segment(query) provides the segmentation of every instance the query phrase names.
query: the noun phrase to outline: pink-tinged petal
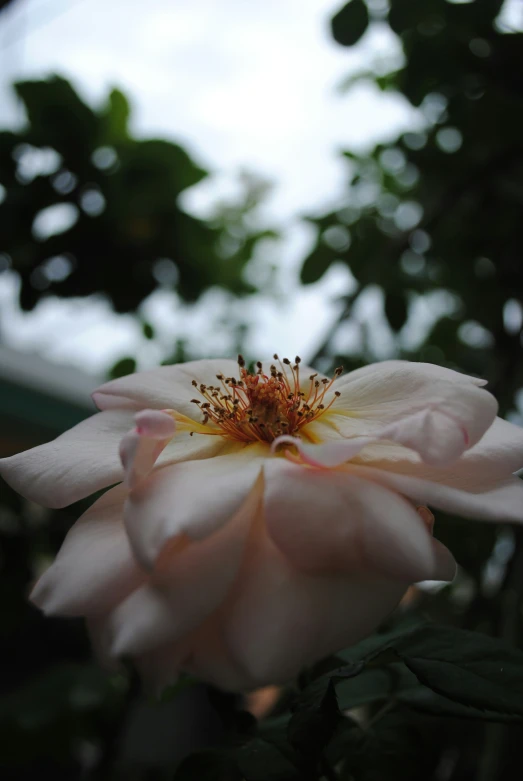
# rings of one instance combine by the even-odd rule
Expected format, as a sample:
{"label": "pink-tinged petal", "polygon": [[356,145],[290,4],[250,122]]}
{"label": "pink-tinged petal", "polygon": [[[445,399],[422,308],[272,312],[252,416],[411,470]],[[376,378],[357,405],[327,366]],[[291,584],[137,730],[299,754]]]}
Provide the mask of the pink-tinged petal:
{"label": "pink-tinged petal", "polygon": [[124,470],[124,483],[130,489],[134,489],[151,471],[158,457],[167,444],[174,435],[176,426],[173,418],[168,414],[162,411],[150,410],[143,410],[135,415],[136,427],[125,435],[120,444],[119,452]]}
{"label": "pink-tinged petal", "polygon": [[467,470],[477,476],[479,481],[483,481],[486,476],[492,479],[496,477],[504,477],[523,468],[523,428],[497,417],[494,422],[476,445],[466,452],[460,462],[453,467],[455,474],[459,475],[463,463],[467,465]]}
{"label": "pink-tinged petal", "polygon": [[377,483],[411,498],[415,501],[444,511],[473,519],[516,522],[523,523],[523,481],[511,475],[503,480],[468,481],[466,477],[460,482],[459,478],[447,483],[433,481],[420,470],[420,476],[411,475],[407,473],[354,464],[350,464],[343,468],[352,474]]}
{"label": "pink-tinged petal", "polygon": [[122,480],[123,472],[118,455],[119,442],[132,425],[132,415],[124,411],[113,410],[96,414],[80,423],[51,442],[0,460],[0,475],[17,491],[30,500],[51,508],[63,507]]}
{"label": "pink-tinged petal", "polygon": [[419,383],[442,381],[463,384],[471,384],[481,387],[487,384],[486,380],[461,373],[435,364],[397,360],[389,360],[370,364],[361,368],[343,375],[336,382],[336,389],[341,391],[345,386],[356,384],[360,388],[369,385],[374,387],[378,384],[387,382],[394,386],[405,383],[412,384],[412,392],[417,393]]}
{"label": "pink-tinged petal", "polygon": [[339,397],[325,415],[325,420],[343,436],[374,436],[379,439],[395,442],[418,452],[426,462],[435,465],[442,465],[453,462],[463,453],[478,442],[495,420],[497,403],[491,394],[471,382],[446,382],[417,376],[411,377],[408,371],[401,371],[389,377],[383,376],[383,384],[379,383],[379,372],[370,375],[373,381],[364,388],[361,381],[345,384]]}
{"label": "pink-tinged petal", "polygon": [[276,459],[265,466],[266,484],[264,499],[264,508],[267,531],[282,553],[298,568],[314,572],[362,573],[371,571],[408,583],[434,577],[435,563],[430,533],[412,505],[397,494],[345,472],[312,469]]}
{"label": "pink-tinged petal", "polygon": [[268,446],[246,446],[236,445],[238,452],[214,458],[180,463],[176,465],[156,470],[132,492],[125,505],[124,517],[127,530],[136,556],[147,567],[153,567],[165,544],[175,538],[185,535],[194,540],[202,539],[218,529],[237,512],[252,488],[260,472],[263,456],[269,452]]}
{"label": "pink-tinged petal", "polygon": [[290,445],[297,449],[303,463],[319,468],[323,467],[327,468],[337,466],[354,458],[365,446],[374,441],[373,437],[354,437],[350,439],[330,442],[323,444],[309,444],[298,438],[287,435],[281,435],[274,440],[271,445],[271,452],[275,453],[281,446]]}
{"label": "pink-tinged petal", "polygon": [[478,443],[464,453],[458,461],[447,467],[437,467],[424,464],[415,452],[391,443],[377,441],[364,447],[354,458],[355,463],[392,471],[454,486],[474,492],[483,490],[486,485],[500,480],[504,480],[523,466],[523,429],[504,420],[497,418]]}
{"label": "pink-tinged petal", "polygon": [[[458,450],[457,441],[462,444],[461,452],[478,441],[494,420],[497,408],[496,400],[474,380],[454,372],[426,364],[394,361],[369,366],[340,378],[335,385],[340,394],[324,417],[326,421],[343,436],[381,434],[384,427],[398,424],[391,429],[393,439],[404,444],[408,439],[418,452],[426,452],[430,459],[444,460],[447,450],[453,455]],[[431,436],[430,446],[423,439],[427,430]],[[451,422],[455,423],[457,433],[452,433],[449,428]],[[441,422],[445,429],[436,437]],[[442,421],[440,415],[445,415],[448,421]],[[422,412],[425,417],[420,421],[418,417]],[[446,444],[449,437],[451,444]]]}
{"label": "pink-tinged petal", "polygon": [[198,390],[192,386],[193,379],[199,384],[217,384],[216,375],[237,376],[239,371],[237,363],[229,359],[213,359],[188,362],[171,366],[165,366],[152,370],[129,375],[106,383],[94,392],[93,399],[100,409],[108,409],[115,406],[136,409],[173,409],[189,417],[195,417],[196,404],[191,403],[191,399],[198,398]]}
{"label": "pink-tinged petal", "polygon": [[262,484],[261,476],[243,504],[232,518],[214,533],[202,540],[187,543],[170,555],[164,556],[161,567],[153,576],[149,583],[133,593],[113,611],[108,621],[111,655],[116,656],[124,654],[141,654],[163,644],[181,641],[186,634],[196,628],[222,603],[235,580],[239,569],[252,520],[261,503]]}
{"label": "pink-tinged petal", "polygon": [[[451,581],[455,576],[457,569],[456,561],[450,551],[442,543],[437,540],[433,539],[432,542],[435,564],[434,573],[432,579],[437,580]],[[432,535],[435,522],[434,516],[428,507],[421,505],[416,508],[417,513],[422,520],[429,534]]]}
{"label": "pink-tinged petal", "polygon": [[234,659],[223,641],[220,623],[214,619],[210,619],[194,632],[185,637],[183,641],[164,645],[135,658],[137,667],[148,690],[158,697],[166,687],[175,683],[180,673],[183,672],[210,683],[227,692],[242,692],[254,688],[256,684]]}
{"label": "pink-tinged petal", "polygon": [[138,566],[132,553],[122,521],[123,504],[126,492],[121,485],[107,492],[91,506],[71,528],[54,562],[38,581],[31,594],[31,600],[47,614],[74,616],[99,614],[111,609],[145,581],[145,574]]}
{"label": "pink-tinged petal", "polygon": [[452,581],[456,575],[457,569],[457,565],[453,555],[446,546],[436,539],[432,539],[432,543],[435,560],[435,566],[434,573],[431,580]]}
{"label": "pink-tinged petal", "polygon": [[437,466],[455,462],[469,446],[470,438],[466,427],[457,419],[437,409],[427,409],[414,414],[385,428],[382,433],[382,439],[388,439],[416,451],[426,463]]}
{"label": "pink-tinged petal", "polygon": [[404,593],[405,586],[394,581],[373,576],[315,575],[297,570],[263,532],[262,528],[246,559],[232,600],[223,616],[223,635],[233,657],[239,666],[244,669],[252,688],[272,683],[283,683],[296,675],[298,671],[320,659],[360,640],[373,631],[396,606]]}

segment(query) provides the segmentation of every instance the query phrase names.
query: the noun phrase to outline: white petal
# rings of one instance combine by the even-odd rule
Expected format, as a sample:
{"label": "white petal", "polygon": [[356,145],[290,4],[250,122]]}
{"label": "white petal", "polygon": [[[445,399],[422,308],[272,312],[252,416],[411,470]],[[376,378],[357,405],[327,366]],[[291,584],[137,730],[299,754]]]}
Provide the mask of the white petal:
{"label": "white petal", "polygon": [[118,656],[124,654],[140,654],[170,642],[177,642],[203,622],[223,601],[237,576],[251,522],[261,502],[262,487],[261,478],[236,514],[213,534],[202,540],[186,544],[177,552],[164,559],[161,571],[156,573],[149,584],[134,592],[130,597],[114,610],[108,621],[108,630],[110,637],[111,655]]}
{"label": "white petal", "polygon": [[190,399],[199,398],[197,389],[191,384],[194,379],[199,384],[217,384],[216,375],[221,373],[225,376],[238,376],[239,369],[237,363],[229,359],[211,359],[184,363],[129,375],[106,383],[94,392],[93,398],[99,409],[107,409],[115,406],[136,409],[150,408],[155,409],[173,409],[194,419],[196,406]]}
{"label": "white petal", "polygon": [[436,564],[430,535],[420,517],[410,503],[397,494],[386,490],[375,483],[359,479],[346,472],[312,469],[276,459],[265,466],[266,482],[264,505],[267,531],[281,550],[296,567],[311,571],[357,573],[372,571],[409,583],[434,577]]}
{"label": "white petal", "polygon": [[214,458],[180,463],[176,465],[156,470],[132,492],[126,503],[124,514],[126,527],[135,553],[144,566],[152,567],[165,544],[170,540],[184,534],[193,539],[202,539],[216,530],[236,513],[251,490],[260,471],[263,455],[268,454],[269,446],[257,445],[244,447],[237,445],[238,452]]}
{"label": "white petal", "polygon": [[428,365],[396,361],[373,365],[348,375],[335,386],[341,394],[322,418],[323,425],[329,424],[342,436],[371,435],[396,442],[417,451],[427,463],[440,464],[449,463],[457,458],[467,449],[475,445],[494,421],[497,407],[494,397],[469,378]]}
{"label": "white petal", "polygon": [[361,639],[374,630],[399,602],[406,587],[393,581],[366,576],[314,575],[296,570],[266,536],[260,535],[245,564],[236,589],[236,598],[224,618],[224,637],[236,662],[244,669],[251,682],[251,688],[272,683],[282,683],[293,677],[304,667]]}
{"label": "white petal", "polygon": [[182,642],[163,645],[136,658],[137,666],[146,686],[158,696],[165,687],[174,683],[181,672],[188,673],[227,692],[240,692],[255,688],[256,684],[238,664],[224,643],[219,622],[215,620],[210,620],[197,630],[186,637]]}
{"label": "white petal", "polygon": [[[295,436],[281,435],[271,443],[271,452],[275,453],[281,446],[290,445],[297,449],[303,462],[315,467],[330,467],[337,466],[352,459],[367,445],[375,441],[373,437],[355,437],[348,439],[340,439],[322,444],[309,444]],[[289,456],[289,450],[285,454]]]}
{"label": "white petal", "polygon": [[38,581],[31,594],[31,600],[48,614],[56,614],[73,616],[98,614],[112,608],[144,582],[145,575],[135,562],[122,521],[123,504],[126,492],[122,485],[108,491],[87,510],[69,531],[55,561]]}
{"label": "white petal", "polygon": [[135,488],[151,471],[159,455],[173,436],[176,428],[174,419],[163,411],[151,410],[142,410],[135,415],[136,427],[125,435],[120,444],[119,452],[125,474],[124,483],[130,489]]}
{"label": "white petal", "polygon": [[340,390],[347,385],[360,382],[373,384],[377,382],[381,382],[392,378],[393,382],[401,381],[402,375],[413,380],[415,385],[419,379],[431,382],[441,380],[446,382],[472,384],[480,387],[487,384],[486,380],[467,375],[438,365],[428,363],[397,360],[389,360],[370,364],[361,368],[343,375],[336,381],[336,389]]}
{"label": "white petal", "polygon": [[51,442],[7,458],[0,460],[0,474],[15,490],[35,502],[53,508],[63,507],[122,480],[123,472],[118,455],[119,442],[132,425],[132,416],[129,412],[113,410],[96,414],[80,423]]}
{"label": "white petal", "polygon": [[479,520],[523,522],[523,482],[518,478],[510,475],[503,480],[491,481],[482,483],[476,480],[468,482],[465,475],[457,476],[455,480],[445,482],[442,474],[437,475],[442,482],[436,482],[419,470],[419,477],[407,473],[373,467],[350,464],[343,468],[358,476],[378,483],[411,498],[415,501],[451,513]]}

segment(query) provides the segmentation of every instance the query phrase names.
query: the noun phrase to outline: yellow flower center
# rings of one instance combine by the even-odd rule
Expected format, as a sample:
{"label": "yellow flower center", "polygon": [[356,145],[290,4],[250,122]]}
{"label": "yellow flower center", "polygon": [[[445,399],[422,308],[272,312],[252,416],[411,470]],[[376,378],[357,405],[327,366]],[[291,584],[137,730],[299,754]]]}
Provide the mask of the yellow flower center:
{"label": "yellow flower center", "polygon": [[258,441],[271,442],[278,436],[285,434],[296,436],[301,428],[321,416],[340,394],[336,392],[328,405],[324,403],[326,394],[343,370],[338,368],[333,379],[319,379],[317,374],[310,375],[305,382],[300,381],[300,358],[296,356],[294,364],[285,357],[282,362],[275,353],[274,359],[277,363],[270,365],[269,373],[265,373],[261,362],[257,362],[255,372],[248,371],[243,356],[238,356],[239,377],[226,377],[220,374],[216,375],[219,386],[192,383],[205,400],[195,399],[191,400],[199,406],[203,414],[203,424],[219,428],[214,431],[210,430],[208,434],[219,434],[235,441],[248,442]]}

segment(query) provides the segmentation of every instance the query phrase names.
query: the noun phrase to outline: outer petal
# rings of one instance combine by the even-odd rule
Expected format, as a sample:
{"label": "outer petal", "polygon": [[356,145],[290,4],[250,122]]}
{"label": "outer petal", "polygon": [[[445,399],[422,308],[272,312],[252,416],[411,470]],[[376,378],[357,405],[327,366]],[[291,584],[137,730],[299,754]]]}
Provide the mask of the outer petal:
{"label": "outer petal", "polygon": [[229,692],[242,692],[256,687],[256,683],[233,657],[223,640],[219,622],[214,618],[206,622],[197,630],[189,635],[181,642],[164,645],[137,657],[137,666],[147,687],[159,695],[164,688],[176,681],[180,672],[186,672]]}
{"label": "outer petal", "polygon": [[31,600],[48,614],[57,614],[74,616],[99,614],[113,607],[145,581],[145,575],[135,562],[122,521],[123,504],[126,492],[121,485],[105,493],[74,525],[69,532],[55,561],[38,581],[31,594]]}
{"label": "outer petal", "polygon": [[0,461],[0,474],[17,491],[33,501],[52,508],[63,507],[121,480],[123,472],[118,456],[118,443],[132,425],[132,416],[129,412],[113,410],[94,415],[63,434],[53,441]]}
{"label": "outer petal", "polygon": [[340,377],[337,381],[336,388],[341,391],[347,385],[355,383],[373,383],[383,381],[384,377],[393,378],[395,382],[403,375],[411,379],[416,383],[419,379],[431,382],[442,380],[446,382],[472,384],[480,387],[487,384],[486,380],[467,375],[438,365],[429,363],[395,360],[390,360],[370,364]]}
{"label": "outer petal", "polygon": [[[493,396],[479,387],[477,383],[456,373],[443,370],[429,365],[404,362],[386,362],[357,371],[340,380],[336,387],[340,395],[321,421],[323,426],[330,425],[342,436],[372,435],[393,441],[417,451],[426,462],[439,465],[454,461],[467,449],[477,443],[495,419],[497,404]],[[314,424],[311,430],[314,438]]]}
{"label": "outer petal", "polygon": [[261,501],[262,486],[260,477],[258,486],[253,489],[243,505],[233,517],[213,534],[198,542],[186,543],[179,551],[165,557],[161,571],[155,574],[151,582],[135,592],[114,610],[108,622],[110,653],[117,656],[125,653],[140,654],[170,642],[181,642],[184,636],[203,622],[222,602],[237,576],[251,522]]}
{"label": "outer petal", "polygon": [[127,499],[124,514],[126,527],[135,553],[144,566],[152,568],[167,541],[186,535],[193,540],[202,539],[219,528],[237,512],[252,488],[260,471],[263,458],[268,452],[268,446],[244,446],[238,445],[238,452],[214,458],[181,463],[176,466],[155,470],[148,480],[139,485]]}
{"label": "outer petal", "polygon": [[129,489],[133,489],[140,481],[150,473],[160,453],[174,435],[176,426],[174,419],[163,411],[151,410],[143,410],[135,415],[136,427],[125,435],[120,444],[119,452],[125,474],[124,482]]}
{"label": "outer petal", "polygon": [[221,373],[227,376],[238,376],[238,363],[229,359],[213,359],[189,362],[172,366],[164,366],[157,369],[125,376],[109,382],[103,385],[93,393],[93,399],[100,409],[108,409],[114,407],[136,409],[150,408],[155,409],[173,409],[189,417],[194,417],[195,405],[191,403],[191,399],[198,395],[192,384],[193,379],[199,384],[217,384],[216,375]]}
{"label": "outer petal", "polygon": [[305,666],[348,645],[355,643],[374,630],[398,603],[406,587],[394,581],[366,576],[318,575],[297,571],[264,533],[262,526],[246,560],[232,600],[224,617],[224,637],[236,662],[246,671],[252,688],[270,683],[286,682]]}
{"label": "outer petal", "polygon": [[415,501],[451,513],[480,520],[523,522],[523,482],[518,478],[510,475],[504,480],[490,481],[481,483],[478,479],[467,481],[464,475],[443,483],[443,476],[439,475],[441,482],[434,482],[428,474],[423,475],[423,470],[419,471],[419,477],[390,469],[381,469],[371,466],[362,466],[351,464],[343,468],[352,474],[389,488],[411,498]]}
{"label": "outer petal", "polygon": [[374,571],[407,583],[436,577],[436,564],[430,534],[415,509],[400,496],[345,472],[319,470],[287,463],[279,459],[265,465],[266,483],[264,506],[267,529],[272,539],[287,558],[296,566],[304,570],[329,573],[336,572],[348,574]]}

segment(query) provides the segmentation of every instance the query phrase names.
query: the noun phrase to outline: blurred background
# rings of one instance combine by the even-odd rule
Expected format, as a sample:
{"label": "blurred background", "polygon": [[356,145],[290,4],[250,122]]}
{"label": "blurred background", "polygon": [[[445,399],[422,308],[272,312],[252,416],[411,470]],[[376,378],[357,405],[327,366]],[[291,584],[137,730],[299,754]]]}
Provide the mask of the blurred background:
{"label": "blurred background", "polygon": [[[487,378],[506,418],[523,425],[523,3],[519,0],[350,0],[267,0],[262,4],[233,0],[0,0],[0,456],[49,440],[94,411],[88,395],[103,379],[166,363],[213,356],[297,354],[323,372],[342,362],[346,370],[391,357],[428,361]],[[107,676],[92,659],[82,621],[45,619],[25,601],[29,585],[53,556],[84,504],[51,512],[20,499],[3,484],[0,488],[0,767],[6,779],[168,779],[183,753],[216,739],[224,725],[198,688],[163,703],[148,702],[137,691],[132,675]],[[461,568],[453,586],[417,590],[412,605],[441,621],[497,635],[519,646],[522,640],[523,542],[516,529],[438,517],[435,532],[454,552]],[[396,742],[400,765],[362,771],[357,779],[511,779],[519,777],[520,729],[454,719],[424,724],[414,717],[430,749],[410,767],[414,741],[408,729]]]}

